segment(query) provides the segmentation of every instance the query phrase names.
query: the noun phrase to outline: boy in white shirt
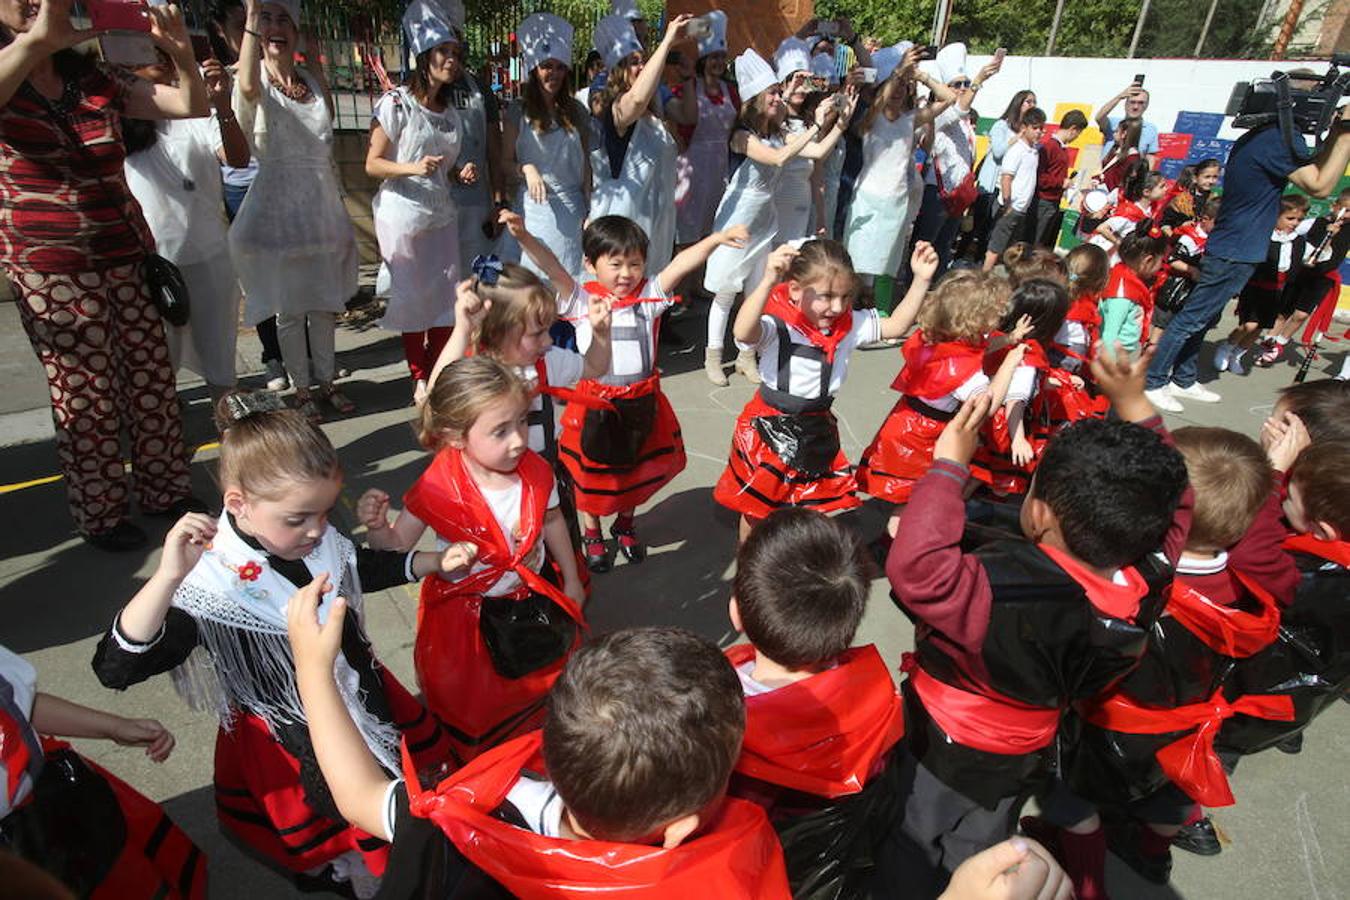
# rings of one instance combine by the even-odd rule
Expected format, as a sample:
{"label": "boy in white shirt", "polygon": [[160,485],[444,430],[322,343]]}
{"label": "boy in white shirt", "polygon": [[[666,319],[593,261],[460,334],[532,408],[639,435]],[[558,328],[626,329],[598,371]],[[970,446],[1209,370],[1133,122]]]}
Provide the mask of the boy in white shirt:
{"label": "boy in white shirt", "polygon": [[1018,140],[1012,143],[1004,157],[1000,169],[999,192],[1002,212],[992,230],[983,266],[985,271],[992,271],[1007,246],[1020,236],[1035,195],[1039,159],[1038,148],[1046,121],[1046,115],[1041,109],[1033,107],[1024,114]]}

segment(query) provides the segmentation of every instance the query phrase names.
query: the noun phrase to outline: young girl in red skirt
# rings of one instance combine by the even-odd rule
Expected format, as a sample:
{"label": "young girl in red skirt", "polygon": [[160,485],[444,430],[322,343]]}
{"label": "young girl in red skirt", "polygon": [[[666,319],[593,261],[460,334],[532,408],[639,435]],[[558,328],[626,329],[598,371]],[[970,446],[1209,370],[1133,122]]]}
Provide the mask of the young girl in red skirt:
{"label": "young girl in red skirt", "polygon": [[636,223],[622,216],[603,216],[590,223],[583,234],[583,256],[588,280],[581,281],[563,268],[554,255],[527,231],[518,216],[503,214],[502,220],[527,254],[544,272],[559,297],[559,314],[576,325],[578,348],[586,353],[594,337],[586,314],[592,297],[606,298],[611,304],[611,360],[608,372],[597,379],[582,379],[563,416],[559,447],[561,459],[574,484],[582,528],[582,549],[591,572],[607,572],[612,565],[601,529],[601,516],[616,515],[611,532],[629,563],[641,563],[647,554],[634,525],[635,510],[684,469],[686,458],[679,423],[661,388],[655,362],[662,314],[680,300],[669,293],[698,268],[717,246],[742,247],[748,233],[742,224],[717,232],[678,253],[660,273],[648,279],[646,269],[648,237]]}
{"label": "young girl in red skirt", "polygon": [[420,441],[438,454],[405,496],[405,506],[391,526],[378,505],[361,504],[364,517],[372,546],[413,547],[430,526],[448,560],[440,573],[423,581],[413,660],[428,706],[448,729],[462,761],[539,725],[548,691],[581,636],[585,595],[550,464],[527,447],[530,389],[503,364],[484,355],[453,362],[439,375],[422,410]]}
{"label": "young girl in red skirt", "polygon": [[307,888],[334,888],[370,897],[387,862],[388,844],[344,821],[320,772],[298,696],[286,626],[286,602],[298,588],[322,580],[324,617],[339,591],[348,603],[335,675],[342,698],[368,748],[388,773],[400,771],[400,743],[405,739],[418,764],[435,768],[449,756],[450,746],[440,726],[376,658],[362,627],[362,593],[403,584],[443,568],[446,554],[430,552],[382,552],[357,548],[327,520],[343,486],[336,450],[319,428],[269,394],[235,395],[222,400],[220,470],[225,512],[218,518],[188,513],[170,531],[156,572],[119,614],[97,648],[92,666],[104,686],[122,689],[169,670],[186,701],[219,717],[213,782],[219,822],[224,830]]}
{"label": "young girl in red skirt", "polygon": [[757,352],[762,383],[737,420],[728,464],[714,490],[715,501],[741,514],[739,539],[744,540],[755,523],[780,507],[801,506],[824,512],[858,507],[854,473],[840,446],[837,422],[829,409],[846,376],[850,356],[859,344],[901,337],[913,322],[937,267],[938,256],[929,243],[919,241],[911,259],[913,282],[900,306],[884,319],[876,310],[852,311],[852,300],[858,284],[849,255],[840,243],[825,239],[807,241],[798,248],[786,243],[771,254],[763,280],[744,302],[732,327],[738,348]]}
{"label": "young girl in red skirt", "polygon": [[1102,320],[1098,309],[1099,299],[1109,280],[1111,266],[1107,252],[1094,244],[1084,243],[1074,248],[1064,257],[1070,303],[1063,322],[1048,349],[1051,360],[1064,369],[1084,378],[1088,377],[1088,363],[1099,338]]}
{"label": "young girl in red skirt", "polygon": [[[911,487],[928,470],[938,435],[966,399],[990,391],[993,404],[1003,404],[1013,371],[1020,362],[1023,349],[1015,347],[1007,353],[992,380],[984,371],[984,356],[992,331],[997,327],[1008,306],[1008,291],[1005,279],[975,270],[950,271],[936,290],[925,301],[918,315],[919,329],[901,346],[904,366],[891,387],[903,394],[864,453],[858,469],[858,486],[863,492],[899,505],[907,504]],[[891,531],[898,522],[898,510],[892,517]]]}

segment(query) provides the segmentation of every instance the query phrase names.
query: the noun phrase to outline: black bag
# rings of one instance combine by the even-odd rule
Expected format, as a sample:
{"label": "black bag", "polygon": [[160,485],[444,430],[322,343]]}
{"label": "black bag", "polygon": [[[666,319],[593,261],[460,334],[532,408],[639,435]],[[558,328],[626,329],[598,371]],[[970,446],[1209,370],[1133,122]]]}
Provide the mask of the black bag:
{"label": "black bag", "polygon": [[657,394],[651,393],[634,398],[614,398],[609,400],[615,409],[588,409],[584,417],[580,443],[584,455],[593,461],[611,466],[632,467],[638,462],[641,450],[655,425]]}
{"label": "black bag", "polygon": [[553,600],[541,594],[534,593],[520,600],[500,597],[482,597],[479,630],[495,670],[502,677],[513,679],[522,677],[547,666],[563,657],[575,641],[577,626],[570,616]]}
{"label": "black bag", "polygon": [[188,324],[190,313],[190,301],[188,288],[178,267],[173,263],[158,254],[150,253],[144,261],[144,278],[149,292],[162,317],[173,326],[182,327]]}
{"label": "black bag", "polygon": [[840,440],[833,417],[828,413],[788,414],[755,417],[752,422],[760,436],[781,460],[808,478],[818,478],[833,471],[833,462],[840,450]]}
{"label": "black bag", "polygon": [[1164,282],[1162,286],[1157,292],[1155,298],[1155,306],[1160,309],[1175,314],[1181,310],[1194,288],[1194,282],[1184,276],[1178,275],[1171,275]]}

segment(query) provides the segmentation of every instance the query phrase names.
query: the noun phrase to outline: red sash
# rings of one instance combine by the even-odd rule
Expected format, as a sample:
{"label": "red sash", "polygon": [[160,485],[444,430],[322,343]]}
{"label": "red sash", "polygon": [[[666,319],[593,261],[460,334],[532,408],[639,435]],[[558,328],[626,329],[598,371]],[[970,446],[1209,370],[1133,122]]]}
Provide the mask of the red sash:
{"label": "red sash", "polygon": [[[846,649],[833,668],[765,694],[747,697],[746,734],[736,770],[756,779],[814,795],[832,798],[861,791],[884,757],[902,736],[904,727],[901,699],[886,667],[874,645]],[[737,667],[754,660],[755,648],[745,643],[726,650],[726,657]]]}
{"label": "red sash", "polygon": [[1196,253],[1202,253],[1207,242],[1208,234],[1201,231],[1195,222],[1187,222],[1179,227],[1175,232],[1178,238],[1183,236],[1189,237],[1196,247]]}
{"label": "red sash", "polygon": [[1098,701],[1084,710],[1084,717],[1093,724],[1109,730],[1137,734],[1162,734],[1190,729],[1194,730],[1156,752],[1156,758],[1166,776],[1198,803],[1207,807],[1231,806],[1235,801],[1221,762],[1214,749],[1214,740],[1223,721],[1239,714],[1277,721],[1293,721],[1295,717],[1293,701],[1289,695],[1246,695],[1229,704],[1219,689],[1206,701],[1165,709],[1143,707],[1118,692]]}
{"label": "red sash", "polygon": [[984,347],[953,341],[930,344],[925,341],[922,330],[917,330],[906,341],[900,350],[905,364],[892,384],[892,388],[907,396],[919,398],[938,398],[948,396],[982,369]]}
{"label": "red sash", "polygon": [[1125,218],[1130,221],[1137,223],[1148,218],[1148,215],[1136,202],[1126,199],[1121,198],[1117,203],[1111,215]]}
{"label": "red sash", "polygon": [[1025,755],[1049,746],[1055,738],[1060,716],[1060,709],[1031,706],[998,694],[986,686],[980,694],[952,686],[928,674],[911,654],[905,654],[901,665],[928,713],[943,731],[960,744],[985,752],[1004,755]]}
{"label": "red sash", "polygon": [[1119,585],[1092,572],[1065,552],[1041,542],[1037,546],[1083,588],[1090,603],[1096,610],[1104,615],[1133,623],[1138,613],[1140,602],[1148,593],[1149,588],[1142,576],[1132,567],[1122,568],[1127,584]]}
{"label": "red sash", "polygon": [[1317,539],[1313,535],[1304,533],[1288,536],[1281,545],[1287,551],[1304,553],[1321,558],[1345,568],[1350,568],[1350,541],[1326,541]]}
{"label": "red sash", "polygon": [[800,308],[792,303],[789,296],[789,285],[785,282],[774,286],[766,305],[765,312],[797,331],[809,340],[812,345],[824,351],[832,364],[838,346],[850,334],[852,323],[852,309],[846,309],[842,316],[834,323],[831,333],[826,335],[810,322]]}
{"label": "red sash", "polygon": [[[0,761],[4,764],[7,773],[6,796],[6,806],[13,808],[23,776],[28,773],[29,768],[33,761],[32,752],[26,739],[30,730],[12,716],[4,709],[0,707]],[[37,773],[35,770],[32,774],[35,781]]]}
{"label": "red sash", "polygon": [[1217,653],[1234,658],[1248,657],[1270,645],[1275,640],[1280,624],[1280,611],[1274,596],[1249,577],[1238,571],[1230,569],[1228,574],[1260,604],[1260,613],[1253,613],[1214,603],[1208,597],[1186,584],[1180,576],[1174,580],[1166,609],[1173,617]]}
{"label": "red sash", "polygon": [[434,821],[467,859],[521,900],[591,900],[603,897],[640,898],[644,900],[686,900],[698,896],[763,900],[786,900],[790,895],[779,841],[762,809],[748,801],[726,798],[715,818],[696,836],[669,850],[654,846],[593,840],[567,840],[544,837],[492,817],[524,769],[544,773],[541,732],[536,731],[489,750],[429,791],[422,791],[405,755],[405,770],[412,814]]}
{"label": "red sash", "polygon": [[[554,480],[549,463],[536,453],[527,450],[520,459],[517,470],[522,483],[521,529],[513,554],[490,507],[464,465],[461,451],[448,447],[438,453],[427,470],[405,496],[405,507],[448,542],[471,541],[478,549],[476,561],[488,567],[454,582],[452,594],[480,594],[489,589],[507,571],[514,571],[529,589],[552,599],[578,623],[585,622],[582,613],[573,600],[524,563],[542,537],[542,526]],[[426,609],[423,605],[419,610],[419,626]]]}
{"label": "red sash", "polygon": [[1312,345],[1318,332],[1325,334],[1330,329],[1341,291],[1342,281],[1339,271],[1333,271],[1322,277],[1326,285],[1326,290],[1317,308],[1309,318],[1300,342],[1307,345]]}
{"label": "red sash", "polygon": [[1124,263],[1120,262],[1112,268],[1109,282],[1101,298],[1125,297],[1141,307],[1142,312],[1141,331],[1141,343],[1148,340],[1154,305],[1153,292],[1138,275]]}

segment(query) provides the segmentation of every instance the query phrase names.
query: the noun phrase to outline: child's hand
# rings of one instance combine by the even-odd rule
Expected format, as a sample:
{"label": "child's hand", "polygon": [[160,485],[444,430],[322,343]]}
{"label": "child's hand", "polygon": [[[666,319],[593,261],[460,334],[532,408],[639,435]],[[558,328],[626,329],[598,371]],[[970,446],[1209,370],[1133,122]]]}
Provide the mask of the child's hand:
{"label": "child's hand", "polygon": [[409,174],[417,176],[428,176],[434,173],[441,166],[444,161],[444,156],[438,155],[425,155],[419,159],[408,164],[409,170]]}
{"label": "child's hand", "polygon": [[475,278],[460,280],[456,287],[455,320],[458,325],[476,328],[480,325],[491,305],[491,301],[483,299],[475,289]]}
{"label": "child's hand", "polygon": [[388,494],[381,490],[372,488],[363,493],[359,499],[356,508],[356,512],[358,519],[368,532],[380,531],[388,527],[388,518],[390,510],[390,499]]}
{"label": "child's hand", "polygon": [[1034,448],[1024,435],[1017,435],[1011,441],[1011,456],[1014,463],[1019,466],[1027,466],[1034,460],[1035,456]]}
{"label": "child's hand", "polygon": [[850,83],[843,88],[842,95],[843,99],[839,108],[839,121],[841,126],[847,127],[856,111],[859,100],[859,89],[857,84]]}
{"label": "child's hand", "polygon": [[966,860],[954,872],[946,890],[939,900],[1071,900],[1073,893],[1070,879],[1044,848],[1028,838],[1017,837],[989,848]]}
{"label": "child's hand", "polygon": [[523,216],[508,209],[504,209],[499,212],[498,219],[498,223],[505,226],[511,236],[519,240],[528,235]]}
{"label": "child's hand", "polygon": [[1034,330],[1034,322],[1030,316],[1024,314],[1018,319],[1010,333],[1009,337],[1014,342],[1020,343],[1026,339],[1029,334]]}
{"label": "child's hand", "polygon": [[1084,379],[1075,374],[1070,374],[1070,384],[1076,389],[1083,389],[1086,383]]}
{"label": "child's hand", "polygon": [[440,564],[441,572],[446,575],[467,574],[470,567],[476,559],[478,552],[477,546],[471,542],[456,542],[447,547],[442,554]]}
{"label": "child's hand", "polygon": [[346,602],[341,596],[334,599],[325,623],[318,622],[318,609],[324,595],[329,589],[328,573],[318,573],[307,586],[301,588],[287,601],[287,627],[297,675],[303,670],[327,673],[330,677],[341,645],[343,620],[345,616]]}
{"label": "child's hand", "polygon": [[1274,416],[1270,417],[1263,423],[1260,439],[1272,467],[1276,472],[1283,473],[1289,470],[1303,450],[1310,445],[1311,439],[1305,425],[1297,415],[1291,412],[1285,412],[1283,419],[1277,420]]}
{"label": "child's hand", "polygon": [[743,224],[735,224],[719,232],[718,233],[719,244],[739,249],[744,247],[749,237],[748,228]]}
{"label": "child's hand", "polygon": [[597,296],[593,294],[588,294],[588,305],[587,314],[589,323],[594,334],[605,335],[610,331],[612,320],[613,297],[609,295],[603,296]]}
{"label": "child's hand", "polygon": [[939,255],[930,242],[920,240],[916,242],[910,261],[911,269],[914,279],[930,282],[936,274],[939,262]]}
{"label": "child's hand", "polygon": [[201,557],[218,531],[216,521],[209,516],[199,513],[188,513],[178,520],[166,536],[163,553],[156,573],[167,579],[178,582],[185,578]]}
{"label": "child's hand", "polygon": [[152,719],[134,719],[118,717],[106,737],[120,746],[135,747],[144,747],[147,757],[157,763],[162,763],[169,757],[175,745],[174,736],[159,721]]}
{"label": "child's hand", "polygon": [[532,202],[539,204],[546,202],[548,192],[546,183],[536,167],[532,165],[526,165],[521,168],[526,180],[527,195]]}
{"label": "child's hand", "polygon": [[457,179],[460,184],[465,185],[472,185],[476,183],[478,179],[478,168],[475,163],[469,162],[462,167],[457,174]]}
{"label": "child's hand", "polygon": [[965,401],[952,419],[946,425],[935,443],[933,455],[934,461],[942,459],[968,466],[978,445],[980,428],[989,416],[992,399],[988,393],[983,393]]}
{"label": "child's hand", "polygon": [[770,279],[776,283],[784,278],[792,262],[799,253],[798,249],[788,244],[783,244],[772,251],[766,263],[766,279]]}
{"label": "child's hand", "polygon": [[1108,397],[1120,418],[1126,421],[1138,422],[1157,414],[1144,394],[1147,371],[1155,350],[1152,346],[1147,348],[1135,359],[1117,343],[1111,352],[1098,341],[1096,354],[1090,365],[1090,370],[1099,389]]}
{"label": "child's hand", "polygon": [[586,592],[579,578],[565,579],[562,588],[564,594],[576,603],[578,608],[582,608],[586,602]]}

